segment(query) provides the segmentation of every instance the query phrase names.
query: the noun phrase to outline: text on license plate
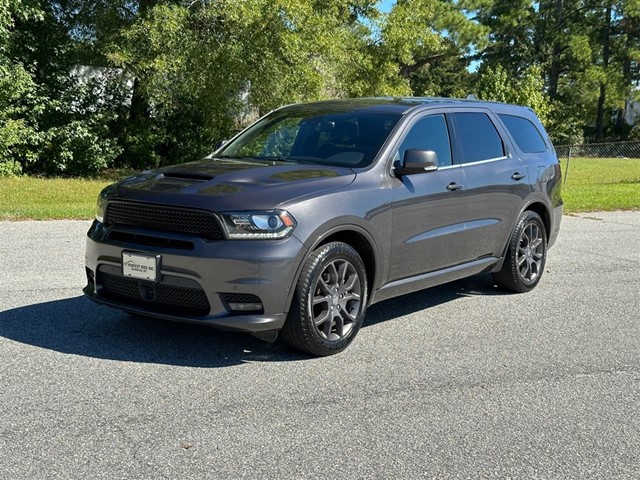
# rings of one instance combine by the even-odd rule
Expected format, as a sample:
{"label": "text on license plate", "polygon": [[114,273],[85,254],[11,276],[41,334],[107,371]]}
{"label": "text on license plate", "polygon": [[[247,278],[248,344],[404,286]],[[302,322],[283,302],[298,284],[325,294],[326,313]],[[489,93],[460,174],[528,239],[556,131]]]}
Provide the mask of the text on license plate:
{"label": "text on license plate", "polygon": [[123,275],[130,277],[155,281],[158,277],[158,272],[160,256],[154,256],[128,252],[122,252],[122,261]]}

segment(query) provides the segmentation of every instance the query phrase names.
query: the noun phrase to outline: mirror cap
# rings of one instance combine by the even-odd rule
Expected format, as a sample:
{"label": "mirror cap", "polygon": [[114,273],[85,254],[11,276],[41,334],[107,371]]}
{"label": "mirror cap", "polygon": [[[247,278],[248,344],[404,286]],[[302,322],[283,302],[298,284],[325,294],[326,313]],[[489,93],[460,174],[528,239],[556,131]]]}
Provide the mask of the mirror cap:
{"label": "mirror cap", "polygon": [[438,160],[436,152],[432,150],[408,149],[404,152],[403,164],[404,170],[414,173],[420,173],[437,170],[438,168]]}

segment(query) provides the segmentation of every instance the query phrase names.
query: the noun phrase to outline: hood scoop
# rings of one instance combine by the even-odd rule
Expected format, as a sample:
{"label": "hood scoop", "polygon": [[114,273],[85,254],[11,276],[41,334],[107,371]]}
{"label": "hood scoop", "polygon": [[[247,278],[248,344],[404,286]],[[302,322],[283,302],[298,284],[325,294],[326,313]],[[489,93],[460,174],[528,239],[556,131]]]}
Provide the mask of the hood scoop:
{"label": "hood scoop", "polygon": [[194,181],[207,181],[212,180],[216,176],[208,174],[188,172],[174,171],[171,171],[162,173],[160,180],[174,180],[181,181],[179,180]]}
{"label": "hood scoop", "polygon": [[156,176],[152,184],[149,189],[153,191],[169,193],[182,191],[183,189],[212,180],[215,176],[210,174],[176,171],[172,171],[162,173]]}

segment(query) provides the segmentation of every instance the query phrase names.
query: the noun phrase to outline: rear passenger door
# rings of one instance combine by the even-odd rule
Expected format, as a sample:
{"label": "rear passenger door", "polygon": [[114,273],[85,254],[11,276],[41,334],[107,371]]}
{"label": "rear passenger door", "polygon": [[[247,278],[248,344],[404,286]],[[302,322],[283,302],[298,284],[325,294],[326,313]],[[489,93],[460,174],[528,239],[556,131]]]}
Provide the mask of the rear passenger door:
{"label": "rear passenger door", "polygon": [[531,190],[526,166],[517,155],[502,127],[492,113],[485,109],[467,109],[463,110],[452,110],[451,117],[455,134],[455,141],[466,182],[466,192],[468,204],[466,226],[471,243],[471,255],[474,259],[489,256],[500,256],[512,229],[514,220]]}

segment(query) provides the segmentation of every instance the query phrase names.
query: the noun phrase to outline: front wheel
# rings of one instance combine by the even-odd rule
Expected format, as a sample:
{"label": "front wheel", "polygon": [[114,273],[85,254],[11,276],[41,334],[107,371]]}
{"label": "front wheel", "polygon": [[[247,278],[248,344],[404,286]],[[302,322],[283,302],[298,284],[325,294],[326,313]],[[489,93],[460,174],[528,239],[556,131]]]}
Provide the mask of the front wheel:
{"label": "front wheel", "polygon": [[543,273],[546,260],[547,249],[546,234],[544,223],[538,214],[532,211],[525,211],[521,215],[514,231],[511,236],[504,262],[500,271],[493,274],[494,281],[501,288],[521,293],[531,291],[538,283]]}
{"label": "front wheel", "polygon": [[311,254],[304,266],[297,285],[289,314],[281,333],[283,340],[294,348],[314,355],[323,356],[334,354],[343,350],[352,342],[361,326],[365,315],[367,296],[367,285],[366,272],[362,259],[354,248],[342,242],[333,242],[321,246]]}

